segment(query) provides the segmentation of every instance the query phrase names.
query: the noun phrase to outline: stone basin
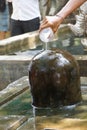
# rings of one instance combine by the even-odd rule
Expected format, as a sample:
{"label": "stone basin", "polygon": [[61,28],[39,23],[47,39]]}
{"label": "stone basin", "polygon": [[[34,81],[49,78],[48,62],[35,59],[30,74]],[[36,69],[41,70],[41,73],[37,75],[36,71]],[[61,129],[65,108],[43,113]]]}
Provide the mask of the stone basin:
{"label": "stone basin", "polygon": [[[12,100],[4,102],[4,103],[0,108],[0,130],[74,130],[72,129],[79,130],[86,130],[87,128],[87,85],[82,85],[85,81],[86,84],[87,79],[83,80],[81,77],[81,84],[82,98],[83,99],[81,103],[76,105],[73,105],[51,109],[32,109],[31,102],[31,97],[30,90],[28,89],[22,93],[16,96]],[[18,90],[17,89],[18,87],[17,82],[18,82],[18,84],[23,82],[25,81],[23,88],[23,89],[26,88],[26,87],[28,83],[28,77],[25,77],[20,80],[15,82],[12,83],[12,88],[8,89],[9,97],[10,95],[9,91],[14,91],[14,87],[15,89],[15,94]]]}
{"label": "stone basin", "polygon": [[69,106],[64,108],[56,109],[36,109],[32,110],[34,111],[34,116],[33,118],[29,118],[25,125],[18,130],[26,130],[24,129],[29,130],[27,129],[36,130],[74,130],[72,129],[79,130],[86,130],[87,128],[87,97],[85,93],[87,91],[87,87],[83,86],[82,89],[83,100],[82,104],[79,104],[75,106]]}

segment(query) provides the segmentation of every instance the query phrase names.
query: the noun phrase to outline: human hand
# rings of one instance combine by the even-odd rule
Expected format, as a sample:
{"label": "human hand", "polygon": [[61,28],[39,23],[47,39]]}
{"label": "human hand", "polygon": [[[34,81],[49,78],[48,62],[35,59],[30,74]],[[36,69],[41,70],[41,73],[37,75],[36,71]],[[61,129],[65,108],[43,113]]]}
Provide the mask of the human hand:
{"label": "human hand", "polygon": [[61,17],[59,17],[55,15],[56,16],[47,16],[42,20],[39,31],[43,30],[45,28],[49,27],[53,30],[54,34],[57,30],[59,26],[63,20],[62,21]]}

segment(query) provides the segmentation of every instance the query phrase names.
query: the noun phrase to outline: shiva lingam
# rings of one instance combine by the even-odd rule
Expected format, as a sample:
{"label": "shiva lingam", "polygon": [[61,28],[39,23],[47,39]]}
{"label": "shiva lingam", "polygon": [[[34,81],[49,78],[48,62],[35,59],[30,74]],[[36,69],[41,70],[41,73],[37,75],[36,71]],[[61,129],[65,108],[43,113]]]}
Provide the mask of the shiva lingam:
{"label": "shiva lingam", "polygon": [[29,65],[29,78],[30,88],[32,99],[32,106],[39,108],[52,108],[62,106],[72,105],[80,102],[82,99],[80,85],[80,80],[79,67],[77,62],[73,56],[68,52],[63,50],[57,49],[53,49],[55,50],[45,50],[33,57],[33,58],[30,64]]}

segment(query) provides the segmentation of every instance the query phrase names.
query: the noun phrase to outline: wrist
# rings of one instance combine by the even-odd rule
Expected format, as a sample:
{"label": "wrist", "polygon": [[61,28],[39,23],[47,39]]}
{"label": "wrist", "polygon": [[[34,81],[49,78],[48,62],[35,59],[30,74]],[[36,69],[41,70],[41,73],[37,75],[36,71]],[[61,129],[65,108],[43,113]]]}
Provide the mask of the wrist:
{"label": "wrist", "polygon": [[63,22],[64,20],[64,19],[61,15],[57,14],[54,16],[59,17]]}

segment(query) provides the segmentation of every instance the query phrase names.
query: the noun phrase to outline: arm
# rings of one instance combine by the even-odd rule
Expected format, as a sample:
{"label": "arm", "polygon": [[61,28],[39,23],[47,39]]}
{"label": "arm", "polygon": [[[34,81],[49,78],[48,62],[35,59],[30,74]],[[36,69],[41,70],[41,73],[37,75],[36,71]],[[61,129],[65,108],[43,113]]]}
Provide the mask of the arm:
{"label": "arm", "polygon": [[56,32],[59,26],[68,15],[70,14],[81,5],[87,0],[69,0],[65,6],[54,16],[47,16],[44,18],[40,27],[40,31],[45,28],[47,27],[51,27],[54,33]]}
{"label": "arm", "polygon": [[63,17],[64,18],[65,18],[70,14],[81,5],[87,0],[69,0],[67,3],[58,14],[59,15]]}

